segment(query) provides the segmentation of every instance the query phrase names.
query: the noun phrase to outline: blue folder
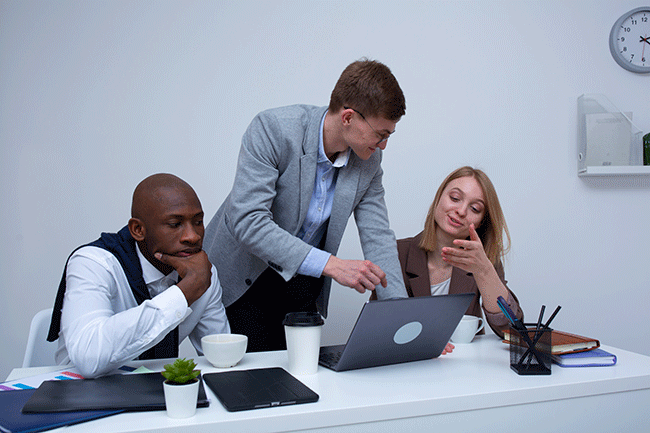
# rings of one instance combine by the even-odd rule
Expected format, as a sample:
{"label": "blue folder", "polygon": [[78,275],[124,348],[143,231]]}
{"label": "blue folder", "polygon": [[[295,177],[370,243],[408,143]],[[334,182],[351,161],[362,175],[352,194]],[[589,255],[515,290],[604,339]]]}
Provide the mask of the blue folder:
{"label": "blue folder", "polygon": [[67,425],[79,423],[123,412],[120,410],[103,410],[74,412],[52,413],[24,414],[21,411],[23,406],[36,390],[34,389],[26,389],[22,390],[0,391],[0,432],[7,433],[18,433],[39,432]]}
{"label": "blue folder", "polygon": [[617,359],[615,355],[606,351],[601,348],[598,348],[587,351],[570,353],[559,355],[552,355],[553,362],[562,367],[580,367],[603,366],[612,366],[616,364]]}

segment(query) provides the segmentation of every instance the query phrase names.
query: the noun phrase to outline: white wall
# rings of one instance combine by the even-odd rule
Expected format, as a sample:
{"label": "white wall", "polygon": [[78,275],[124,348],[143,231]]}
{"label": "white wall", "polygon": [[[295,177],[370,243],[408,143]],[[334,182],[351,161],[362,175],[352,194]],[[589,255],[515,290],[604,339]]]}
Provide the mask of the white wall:
{"label": "white wall", "polygon": [[[608,49],[608,35],[613,22],[626,11],[647,3],[640,0],[594,1],[266,1],[31,1],[3,0],[0,4],[0,67],[1,221],[7,224],[0,234],[0,351],[0,380],[21,363],[30,319],[37,311],[52,305],[65,260],[72,248],[95,239],[101,231],[116,231],[128,221],[132,188],[147,175],[163,171],[175,173],[193,185],[211,217],[231,188],[241,135],[254,115],[262,109],[295,103],[327,105],[331,89],[344,66],[365,55],[390,65],[407,98],[407,112],[384,154],[384,181],[392,225],[399,238],[419,233],[436,188],[449,171],[465,163],[485,169],[498,189],[514,242],[506,263],[507,277],[529,317],[536,317],[541,304],[563,307],[554,324],[558,328],[599,338],[602,343],[650,355],[647,319],[650,306],[648,204],[650,176],[591,179],[577,178],[577,97],[584,93],[605,93],[618,108],[633,112],[637,127],[650,131],[650,77],[629,73],[613,62]],[[336,285],[324,342],[344,341],[366,297]],[[351,222],[339,254],[346,259],[361,257],[355,227]]]}

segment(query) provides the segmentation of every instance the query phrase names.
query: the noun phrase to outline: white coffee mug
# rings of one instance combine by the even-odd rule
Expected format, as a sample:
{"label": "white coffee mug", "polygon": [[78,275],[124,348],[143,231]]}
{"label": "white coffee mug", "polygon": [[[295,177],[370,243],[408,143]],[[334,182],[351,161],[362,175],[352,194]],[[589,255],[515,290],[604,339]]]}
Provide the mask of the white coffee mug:
{"label": "white coffee mug", "polygon": [[451,342],[458,344],[466,344],[471,342],[476,334],[484,328],[484,319],[471,315],[464,315],[458,325],[451,337]]}

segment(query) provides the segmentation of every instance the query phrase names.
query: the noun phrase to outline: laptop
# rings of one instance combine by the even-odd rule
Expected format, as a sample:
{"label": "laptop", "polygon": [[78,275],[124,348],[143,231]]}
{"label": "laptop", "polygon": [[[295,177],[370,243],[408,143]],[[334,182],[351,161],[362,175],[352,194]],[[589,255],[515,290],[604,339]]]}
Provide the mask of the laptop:
{"label": "laptop", "polygon": [[436,358],[441,354],[460,320],[467,310],[475,295],[474,293],[405,298],[366,302],[363,307],[355,325],[345,345],[325,346],[320,349],[319,364],[336,371],[343,371]]}
{"label": "laptop", "polygon": [[278,367],[264,368],[203,374],[203,380],[215,394],[223,405],[229,411],[237,411],[315,402],[320,398],[317,394],[282,368]]}

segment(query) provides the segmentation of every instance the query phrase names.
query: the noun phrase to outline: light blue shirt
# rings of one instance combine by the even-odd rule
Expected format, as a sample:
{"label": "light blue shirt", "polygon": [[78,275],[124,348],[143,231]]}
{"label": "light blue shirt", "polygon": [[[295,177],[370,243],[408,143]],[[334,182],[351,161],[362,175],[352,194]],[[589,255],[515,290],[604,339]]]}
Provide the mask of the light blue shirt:
{"label": "light blue shirt", "polygon": [[314,247],[310,251],[298,269],[299,274],[315,277],[320,277],[325,266],[331,255],[327,252],[316,248],[320,243],[327,227],[327,223],[331,213],[338,172],[338,168],[344,167],[348,163],[350,149],[340,153],[333,164],[327,157],[325,153],[323,139],[324,115],[321,121],[319,139],[319,153],[314,188],[305,220],[297,235],[301,239]]}

